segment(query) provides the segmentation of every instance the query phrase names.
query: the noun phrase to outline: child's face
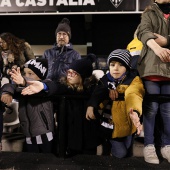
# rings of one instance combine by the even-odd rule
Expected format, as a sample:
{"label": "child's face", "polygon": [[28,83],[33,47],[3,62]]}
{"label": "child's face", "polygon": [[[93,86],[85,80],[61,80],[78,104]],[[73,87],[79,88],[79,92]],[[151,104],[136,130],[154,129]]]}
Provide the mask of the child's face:
{"label": "child's face", "polygon": [[111,76],[116,79],[120,77],[122,77],[120,76],[126,72],[126,67],[124,66],[120,63],[116,61],[111,61],[113,62],[110,62],[109,68]]}
{"label": "child's face", "polygon": [[75,85],[76,84],[80,84],[81,80],[81,77],[78,73],[71,69],[70,68],[67,72],[67,80],[70,84]]}
{"label": "child's face", "polygon": [[25,77],[30,78],[36,80],[40,80],[40,79],[32,70],[28,68],[24,68],[24,73]]}

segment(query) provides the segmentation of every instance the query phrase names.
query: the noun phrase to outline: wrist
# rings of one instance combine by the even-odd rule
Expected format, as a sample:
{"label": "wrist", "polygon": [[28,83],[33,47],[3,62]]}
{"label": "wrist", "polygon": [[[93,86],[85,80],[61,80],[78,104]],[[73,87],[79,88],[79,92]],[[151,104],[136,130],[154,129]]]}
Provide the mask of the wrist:
{"label": "wrist", "polygon": [[47,91],[48,91],[48,88],[46,84],[44,83],[43,82],[43,86],[42,90]]}

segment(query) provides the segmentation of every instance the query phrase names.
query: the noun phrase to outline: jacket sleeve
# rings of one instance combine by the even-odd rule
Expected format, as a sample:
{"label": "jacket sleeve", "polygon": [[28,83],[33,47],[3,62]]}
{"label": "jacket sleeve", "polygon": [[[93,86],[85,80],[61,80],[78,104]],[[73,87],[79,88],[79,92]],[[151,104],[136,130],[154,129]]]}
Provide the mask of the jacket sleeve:
{"label": "jacket sleeve", "polygon": [[81,59],[81,55],[77,52],[75,50],[75,60],[80,59]]}
{"label": "jacket sleeve", "polygon": [[100,103],[107,99],[109,99],[109,91],[107,87],[101,84],[102,85],[97,85],[88,102],[88,106],[92,106],[97,109],[98,108]]}
{"label": "jacket sleeve", "polygon": [[59,95],[63,94],[67,94],[68,90],[67,86],[56,81],[44,81],[48,88],[48,91],[46,92],[48,96]]}
{"label": "jacket sleeve", "polygon": [[137,36],[138,40],[139,39],[145,46],[147,42],[149,39],[156,39],[157,37],[153,34],[155,31],[152,24],[153,23],[151,19],[152,17],[153,19],[153,14],[155,12],[151,11],[147,11],[142,14],[141,22],[138,27]]}
{"label": "jacket sleeve", "polygon": [[35,57],[32,49],[29,43],[25,42],[25,48],[24,55],[26,59],[26,61],[27,61],[31,59],[35,59]]}
{"label": "jacket sleeve", "polygon": [[139,76],[136,76],[127,89],[126,88],[125,94],[126,110],[128,114],[130,112],[130,108],[132,108],[132,109],[137,111],[141,116],[142,114],[142,105],[143,99],[145,92],[144,88],[143,83]]}
{"label": "jacket sleeve", "polygon": [[16,87],[16,86],[17,85],[8,83],[6,84],[5,84],[2,86],[0,95],[2,95],[4,93],[8,93],[12,95],[14,95]]}

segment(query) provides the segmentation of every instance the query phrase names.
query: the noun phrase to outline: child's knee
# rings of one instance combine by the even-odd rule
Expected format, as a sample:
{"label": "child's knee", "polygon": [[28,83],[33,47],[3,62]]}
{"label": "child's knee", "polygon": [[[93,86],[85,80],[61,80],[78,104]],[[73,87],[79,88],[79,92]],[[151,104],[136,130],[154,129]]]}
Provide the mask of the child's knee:
{"label": "child's knee", "polygon": [[127,150],[121,149],[123,150],[114,151],[116,150],[111,149],[111,155],[118,158],[123,158],[127,156]]}

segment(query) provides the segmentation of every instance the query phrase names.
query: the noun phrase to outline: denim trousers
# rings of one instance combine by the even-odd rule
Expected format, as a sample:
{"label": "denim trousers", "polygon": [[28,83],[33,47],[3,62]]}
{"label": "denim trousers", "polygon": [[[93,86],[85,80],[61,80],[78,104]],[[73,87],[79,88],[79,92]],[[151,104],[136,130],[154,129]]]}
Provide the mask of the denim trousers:
{"label": "denim trousers", "polygon": [[[143,115],[144,135],[144,145],[155,144],[154,137],[154,132],[155,126],[161,125],[161,127],[159,127],[161,130],[161,137],[160,135],[161,141],[161,146],[170,145],[170,102],[168,101],[145,101],[144,99],[143,106]],[[146,94],[170,94],[170,82],[166,81],[155,82],[146,80],[144,80],[144,84],[146,92]],[[160,118],[162,118],[158,121],[162,121],[162,126],[161,123],[157,121],[158,123],[159,124],[155,124],[155,120],[156,116],[158,113],[159,110]]]}
{"label": "denim trousers", "polygon": [[127,157],[132,155],[132,149],[133,139],[133,135],[130,135],[130,136],[119,138],[115,138],[110,140],[111,146],[111,152],[112,156],[114,156],[118,158],[122,158]]}

